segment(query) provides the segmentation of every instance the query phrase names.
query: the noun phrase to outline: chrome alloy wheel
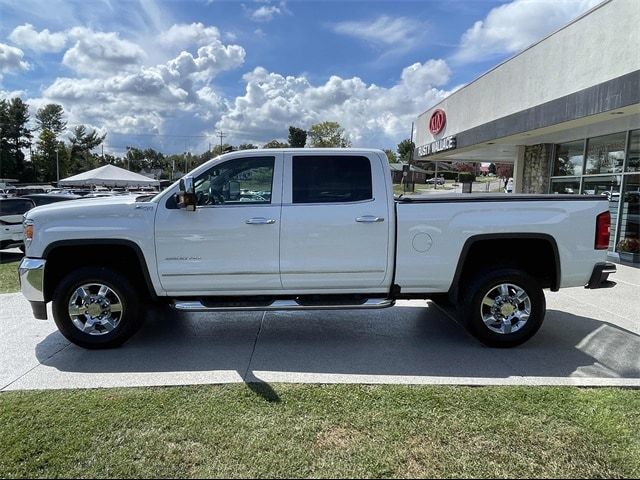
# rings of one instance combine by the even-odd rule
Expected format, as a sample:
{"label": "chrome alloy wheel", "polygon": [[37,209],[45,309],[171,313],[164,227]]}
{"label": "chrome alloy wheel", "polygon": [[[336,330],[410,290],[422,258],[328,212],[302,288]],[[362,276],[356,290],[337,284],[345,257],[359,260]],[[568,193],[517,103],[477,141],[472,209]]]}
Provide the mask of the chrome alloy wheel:
{"label": "chrome alloy wheel", "polygon": [[69,301],[68,310],[69,315],[75,327],[84,333],[91,335],[104,335],[114,330],[118,325],[122,317],[124,308],[121,300],[114,290],[103,284],[97,283],[91,283],[80,286],[76,289]]}
{"label": "chrome alloy wheel", "polygon": [[491,288],[483,298],[480,309],[482,318],[486,326],[492,331],[501,334],[508,334],[516,332],[522,328],[527,322],[531,314],[531,301],[525,290],[515,284],[503,283]]}

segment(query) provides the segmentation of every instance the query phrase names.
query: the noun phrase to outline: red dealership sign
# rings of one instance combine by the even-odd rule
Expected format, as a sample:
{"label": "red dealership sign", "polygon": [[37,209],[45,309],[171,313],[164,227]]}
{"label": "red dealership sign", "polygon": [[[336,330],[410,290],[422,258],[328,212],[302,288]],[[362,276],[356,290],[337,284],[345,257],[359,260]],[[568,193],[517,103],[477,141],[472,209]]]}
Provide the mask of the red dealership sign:
{"label": "red dealership sign", "polygon": [[438,134],[443,130],[446,123],[446,115],[443,109],[437,109],[432,113],[429,123],[429,131],[434,135]]}

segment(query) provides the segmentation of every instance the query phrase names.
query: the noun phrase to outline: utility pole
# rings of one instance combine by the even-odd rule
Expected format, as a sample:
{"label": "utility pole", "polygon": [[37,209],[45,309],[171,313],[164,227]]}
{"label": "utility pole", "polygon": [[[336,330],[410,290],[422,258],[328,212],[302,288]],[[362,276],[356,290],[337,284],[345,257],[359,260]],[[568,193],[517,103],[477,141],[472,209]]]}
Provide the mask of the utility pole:
{"label": "utility pole", "polygon": [[[413,173],[411,172],[411,168],[413,161],[414,150],[413,146],[414,130],[414,122],[412,122],[410,139],[411,147],[410,155],[408,160],[409,166],[409,171],[408,176],[411,181],[411,183],[412,189],[411,187],[412,192],[415,191],[415,183],[413,180]],[[405,182],[405,187],[404,191],[406,192],[407,190],[407,186]]]}
{"label": "utility pole", "polygon": [[185,176],[188,171],[187,148],[187,137],[185,137],[184,142],[184,154],[185,168],[184,170]]}
{"label": "utility pole", "polygon": [[216,134],[220,139],[220,154],[222,154],[223,142],[223,138],[224,138],[228,135],[221,130],[216,133]]}

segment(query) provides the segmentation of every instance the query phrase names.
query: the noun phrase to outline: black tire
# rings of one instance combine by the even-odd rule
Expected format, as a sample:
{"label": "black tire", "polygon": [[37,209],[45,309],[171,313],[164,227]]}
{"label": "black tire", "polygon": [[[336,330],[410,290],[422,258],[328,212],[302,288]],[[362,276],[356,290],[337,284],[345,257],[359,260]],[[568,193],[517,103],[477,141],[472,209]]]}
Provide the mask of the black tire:
{"label": "black tire", "polygon": [[[127,278],[120,273],[101,266],[94,267],[86,267],[73,271],[63,278],[55,290],[53,297],[52,309],[55,323],[60,331],[68,340],[77,345],[89,349],[101,349],[119,347],[137,332],[143,323],[143,319],[140,313],[139,295]],[[74,325],[68,310],[70,301],[75,291],[81,286],[89,283],[99,283],[107,286],[116,293],[122,304],[122,312],[117,325],[112,331],[99,335],[92,335],[83,332]]]}
{"label": "black tire", "polygon": [[[459,314],[460,321],[474,337],[489,347],[507,348],[517,346],[531,339],[542,325],[546,310],[546,303],[544,293],[539,283],[535,278],[520,270],[508,268],[501,268],[480,272],[463,285],[460,295],[461,295]],[[483,320],[481,307],[483,298],[500,284],[513,284],[524,290],[529,298],[531,304],[529,317],[525,324],[517,331],[509,333],[499,333],[490,329]]]}

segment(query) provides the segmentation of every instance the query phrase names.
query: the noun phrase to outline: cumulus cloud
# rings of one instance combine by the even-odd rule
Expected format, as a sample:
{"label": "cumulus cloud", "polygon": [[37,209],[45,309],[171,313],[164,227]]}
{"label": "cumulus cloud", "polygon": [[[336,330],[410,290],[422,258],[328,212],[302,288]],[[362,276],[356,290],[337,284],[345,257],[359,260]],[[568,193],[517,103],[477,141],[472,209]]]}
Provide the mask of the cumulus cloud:
{"label": "cumulus cloud", "polygon": [[23,60],[24,52],[19,48],[0,43],[0,73],[15,73],[28,70],[29,68],[29,63]]}
{"label": "cumulus cloud", "polygon": [[259,67],[243,76],[246,83],[245,95],[237,98],[229,110],[225,113],[215,127],[230,132],[237,141],[260,143],[273,138],[282,138],[284,127],[291,124],[308,129],[311,124],[327,120],[338,121],[346,130],[355,146],[392,145],[410,134],[411,121],[420,113],[450,93],[436,87],[447,84],[451,71],[444,60],[430,60],[424,63],[417,63],[404,69],[400,79],[396,84],[388,88],[366,83],[358,77],[344,79],[338,76],[332,76],[322,85],[312,85],[305,76],[284,76]]}
{"label": "cumulus cloud", "polygon": [[64,49],[67,43],[67,34],[64,32],[57,32],[53,33],[46,29],[39,32],[30,24],[26,23],[15,28],[9,36],[9,39],[18,46],[29,49],[36,52],[58,52]]}
{"label": "cumulus cloud", "polygon": [[[33,101],[61,103],[69,114],[69,122],[103,126],[112,131],[129,133],[138,132],[162,132],[167,126],[167,121],[176,122],[176,116],[184,117],[176,127],[185,127],[190,120],[195,126],[195,132],[200,132],[214,114],[218,119],[226,104],[207,83],[221,72],[236,68],[244,62],[245,50],[237,45],[225,45],[215,38],[209,45],[201,46],[194,55],[185,50],[162,65],[148,66],[134,63],[141,59],[135,55],[122,55],[122,49],[106,56],[101,50],[103,69],[112,59],[114,65],[129,58],[125,68],[115,68],[108,74],[97,76],[86,75],[79,78],[64,77],[58,78],[42,92],[42,98]],[[121,39],[110,37],[111,45],[122,46]],[[82,73],[84,67],[75,69]]]}
{"label": "cumulus cloud", "polygon": [[121,39],[117,32],[97,32],[85,27],[75,27],[70,30],[68,34],[71,39],[75,40],[75,45],[65,52],[62,63],[76,72],[91,75],[102,75],[106,72],[116,72],[129,69],[138,65],[145,59],[146,55],[140,46],[130,41]]}
{"label": "cumulus cloud", "polygon": [[194,46],[198,46],[216,42],[220,37],[220,32],[216,27],[210,26],[206,26],[199,22],[188,24],[175,24],[165,33],[158,36],[160,43],[167,46],[180,48],[182,49]]}
{"label": "cumulus cloud", "polygon": [[460,63],[467,63],[489,59],[497,55],[513,53],[521,50],[570,21],[602,1],[600,0],[515,0],[510,3],[502,5],[491,10],[485,19],[478,21],[462,35],[458,51],[453,55],[453,60]]}

